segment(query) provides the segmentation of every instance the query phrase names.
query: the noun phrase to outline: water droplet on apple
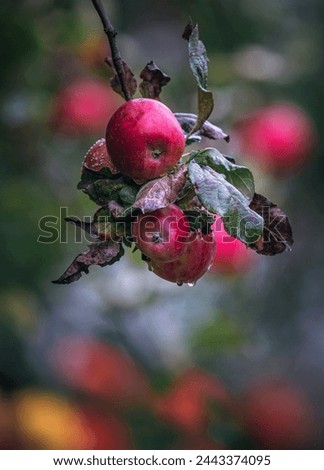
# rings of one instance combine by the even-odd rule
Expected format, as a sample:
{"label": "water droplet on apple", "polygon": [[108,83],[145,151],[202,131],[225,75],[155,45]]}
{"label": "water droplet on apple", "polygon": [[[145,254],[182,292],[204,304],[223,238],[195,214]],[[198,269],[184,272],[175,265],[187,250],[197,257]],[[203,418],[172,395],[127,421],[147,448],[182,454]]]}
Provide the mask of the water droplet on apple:
{"label": "water droplet on apple", "polygon": [[188,282],[188,286],[193,287],[196,285],[196,282]]}
{"label": "water droplet on apple", "polygon": [[175,283],[179,286],[182,286],[183,284],[183,282],[179,281],[178,281]]}

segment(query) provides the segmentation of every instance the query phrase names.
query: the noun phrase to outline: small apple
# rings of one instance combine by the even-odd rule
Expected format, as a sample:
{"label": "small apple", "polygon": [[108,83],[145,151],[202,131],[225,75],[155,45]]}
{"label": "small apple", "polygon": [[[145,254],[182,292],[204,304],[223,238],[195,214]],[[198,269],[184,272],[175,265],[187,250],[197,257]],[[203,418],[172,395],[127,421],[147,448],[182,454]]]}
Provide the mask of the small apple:
{"label": "small apple", "polygon": [[159,263],[154,260],[148,261],[149,269],[153,271],[158,276],[168,281],[177,283],[179,285],[186,283],[193,286],[201,276],[202,277],[209,269],[214,259],[216,250],[216,241],[212,232],[208,234],[204,234],[199,230],[194,232],[191,232],[187,240],[185,249],[182,255],[175,260],[167,263]]}
{"label": "small apple", "polygon": [[316,437],[317,428],[314,415],[314,411],[310,403],[304,395],[292,384],[285,380],[279,379],[267,379],[269,380],[260,381],[252,385],[242,400],[242,417],[243,425],[253,438],[265,449],[306,449],[310,445],[314,445]]}
{"label": "small apple", "polygon": [[144,373],[131,357],[114,345],[104,343],[88,337],[73,336],[62,338],[54,347],[50,355],[50,359],[58,376],[63,382],[87,395],[96,397],[117,406],[125,407],[149,401],[151,390],[146,377]]}
{"label": "small apple", "polygon": [[235,126],[239,144],[246,157],[266,170],[276,174],[287,173],[300,169],[308,160],[314,147],[316,140],[316,134],[313,123],[304,110],[291,103],[280,102],[265,106],[254,111]]}
{"label": "small apple", "polygon": [[224,274],[235,274],[245,272],[251,268],[256,263],[258,256],[255,252],[247,247],[244,243],[228,234],[225,229],[221,218],[217,216],[212,226],[213,233],[216,239],[217,247],[217,252],[212,266],[210,270],[211,273],[216,272]]}
{"label": "small apple", "polygon": [[171,168],[175,166],[181,157],[185,146],[185,138],[179,123],[170,109],[159,101],[145,98],[131,100],[122,105],[113,115],[108,124],[106,132],[106,140],[108,151],[114,164],[123,174],[140,181],[151,180],[167,173]]}
{"label": "small apple", "polygon": [[108,120],[120,105],[120,99],[106,83],[96,79],[90,78],[82,78],[73,82],[59,90],[57,94],[54,98],[50,116],[50,123],[53,129],[68,136],[103,134],[105,130]]}
{"label": "small apple", "polygon": [[156,262],[168,262],[173,261],[178,258],[184,252],[186,245],[186,241],[189,235],[189,222],[183,211],[176,204],[172,204],[164,208],[148,213],[139,215],[133,225],[133,232],[134,240],[138,248],[149,258]]}
{"label": "small apple", "polygon": [[164,395],[157,397],[154,409],[157,416],[161,419],[183,432],[187,436],[202,436],[206,431],[213,414],[209,413],[209,405],[212,403],[218,404],[228,410],[232,408],[232,400],[224,384],[218,379],[195,367],[193,367],[184,371],[175,381],[168,392]]}

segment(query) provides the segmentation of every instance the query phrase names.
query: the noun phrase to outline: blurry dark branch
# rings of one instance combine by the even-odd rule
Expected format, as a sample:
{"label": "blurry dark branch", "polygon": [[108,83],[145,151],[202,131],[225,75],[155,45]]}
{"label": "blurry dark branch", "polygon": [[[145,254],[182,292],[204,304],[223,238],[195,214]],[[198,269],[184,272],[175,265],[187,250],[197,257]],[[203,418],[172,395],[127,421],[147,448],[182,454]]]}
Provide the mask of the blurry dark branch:
{"label": "blurry dark branch", "polygon": [[126,101],[131,100],[131,96],[126,86],[125,74],[123,66],[123,62],[116,44],[116,39],[117,33],[105,11],[103,6],[101,0],[91,0],[99,16],[102,23],[105,34],[107,35],[111,50],[113,64],[119,79],[122,91]]}

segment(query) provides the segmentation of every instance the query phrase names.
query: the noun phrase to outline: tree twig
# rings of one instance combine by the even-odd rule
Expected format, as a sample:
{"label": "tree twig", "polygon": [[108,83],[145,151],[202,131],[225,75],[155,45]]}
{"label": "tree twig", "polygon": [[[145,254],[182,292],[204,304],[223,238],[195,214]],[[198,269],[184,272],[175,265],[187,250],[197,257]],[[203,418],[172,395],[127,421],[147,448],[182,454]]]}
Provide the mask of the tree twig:
{"label": "tree twig", "polygon": [[108,38],[111,50],[113,63],[120,82],[121,88],[126,101],[128,101],[132,99],[126,85],[124,68],[123,67],[123,62],[116,44],[116,39],[117,33],[105,11],[103,6],[101,0],[91,0],[95,9],[97,12],[103,25],[103,29]]}

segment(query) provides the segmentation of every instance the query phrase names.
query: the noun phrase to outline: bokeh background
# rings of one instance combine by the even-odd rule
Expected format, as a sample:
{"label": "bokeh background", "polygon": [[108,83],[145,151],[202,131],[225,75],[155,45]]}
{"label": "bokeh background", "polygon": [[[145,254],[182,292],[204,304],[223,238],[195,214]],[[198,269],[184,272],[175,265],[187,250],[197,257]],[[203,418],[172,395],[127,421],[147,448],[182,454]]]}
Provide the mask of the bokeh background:
{"label": "bokeh background", "polygon": [[[0,8],[1,50],[0,97],[1,180],[0,397],[0,447],[4,449],[174,449],[323,448],[324,386],[324,309],[322,289],[324,274],[323,225],[323,93],[323,29],[324,13],[321,0],[183,0],[171,1],[135,0],[103,1],[118,32],[118,42],[122,55],[137,75],[152,58],[172,79],[162,92],[162,100],[175,111],[196,112],[196,87],[188,65],[187,43],[180,37],[189,16],[197,22],[209,56],[209,86],[215,93],[215,109],[210,120],[232,134],[232,143],[215,146],[253,169],[257,190],[286,210],[294,229],[294,251],[274,257],[261,257],[253,253],[247,262],[224,260],[193,287],[173,285],[153,275],[131,251],[117,264],[104,268],[93,267],[88,275],[69,287],[50,284],[87,244],[76,240],[76,231],[60,220],[60,208],[67,207],[68,214],[80,217],[92,215],[97,207],[76,189],[84,155],[95,140],[103,136],[108,116],[122,103],[109,88],[110,71],[103,61],[107,51],[106,39],[90,0],[2,0]],[[260,108],[265,113],[273,103],[282,103],[278,113],[270,117],[270,129],[256,130],[251,144],[244,141],[247,117]],[[278,157],[275,151],[265,156],[263,147],[284,138],[286,126],[295,132],[295,140],[290,136],[290,164],[276,164]],[[46,215],[54,216],[52,225],[60,230],[63,242],[39,243],[39,220]],[[291,116],[300,117],[298,123],[289,124]]]}

